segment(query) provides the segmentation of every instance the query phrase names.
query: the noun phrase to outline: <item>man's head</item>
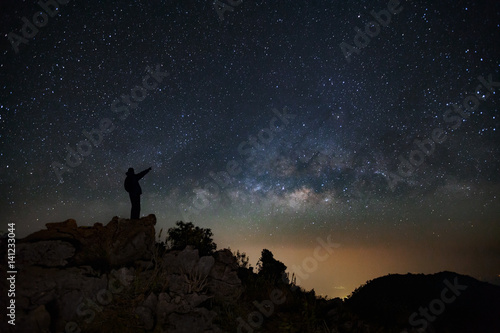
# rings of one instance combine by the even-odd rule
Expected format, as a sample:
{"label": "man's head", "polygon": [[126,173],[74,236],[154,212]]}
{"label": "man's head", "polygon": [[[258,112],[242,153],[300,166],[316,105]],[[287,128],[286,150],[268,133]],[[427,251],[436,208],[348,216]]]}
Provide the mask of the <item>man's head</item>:
{"label": "man's head", "polygon": [[133,168],[129,168],[127,172],[126,173],[127,177],[129,175],[134,175],[135,173]]}

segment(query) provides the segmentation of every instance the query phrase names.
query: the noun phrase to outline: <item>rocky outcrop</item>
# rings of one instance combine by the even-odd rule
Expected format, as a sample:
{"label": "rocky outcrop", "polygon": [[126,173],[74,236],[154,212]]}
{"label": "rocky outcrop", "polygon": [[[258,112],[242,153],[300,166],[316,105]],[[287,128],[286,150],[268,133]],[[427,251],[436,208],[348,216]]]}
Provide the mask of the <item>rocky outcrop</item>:
{"label": "rocky outcrop", "polygon": [[139,220],[131,220],[115,218],[105,226],[96,223],[93,227],[78,227],[74,220],[47,224],[47,228],[18,241],[18,270],[16,285],[16,327],[2,324],[0,331],[5,332],[205,332],[222,332],[213,322],[218,314],[205,305],[212,299],[230,304],[236,302],[242,291],[241,282],[238,278],[236,259],[229,250],[218,251],[212,256],[199,256],[197,248],[188,247],[182,251],[160,251],[155,241],[156,216],[150,215]]}
{"label": "rocky outcrop", "polygon": [[21,240],[18,246],[19,254],[18,258],[20,268],[24,264],[46,266],[64,266],[69,263],[73,265],[110,266],[121,266],[130,264],[137,260],[150,260],[155,240],[155,229],[156,219],[153,214],[138,220],[121,219],[115,216],[105,227],[100,223],[96,223],[93,227],[77,226],[75,220],[71,219],[64,222],[46,224],[47,229],[36,232]]}
{"label": "rocky outcrop", "polygon": [[232,252],[226,249],[217,252],[214,256],[215,260],[214,265],[210,272],[211,281],[208,287],[210,291],[225,301],[232,301],[237,299],[240,295],[241,290],[237,287],[241,285],[241,282],[237,274],[238,267]]}

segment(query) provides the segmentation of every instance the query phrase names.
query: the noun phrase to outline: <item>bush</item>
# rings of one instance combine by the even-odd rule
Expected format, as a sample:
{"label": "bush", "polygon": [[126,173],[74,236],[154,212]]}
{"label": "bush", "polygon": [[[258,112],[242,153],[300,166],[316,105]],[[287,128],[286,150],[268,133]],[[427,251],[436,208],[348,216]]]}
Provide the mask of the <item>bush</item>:
{"label": "bush", "polygon": [[253,270],[249,263],[249,258],[246,254],[245,252],[240,252],[238,249],[237,252],[233,252],[233,254],[236,258],[238,266],[238,267],[246,269],[250,269]]}
{"label": "bush", "polygon": [[174,228],[169,228],[167,237],[166,239],[167,243],[172,250],[183,250],[187,245],[191,245],[198,249],[200,256],[211,255],[213,254],[217,247],[212,238],[213,235],[211,229],[208,229],[196,227],[191,222],[185,223],[179,220]]}
{"label": "bush", "polygon": [[261,254],[261,258],[259,259],[258,266],[259,270],[258,275],[264,277],[267,281],[274,282],[282,281],[282,277],[285,273],[287,267],[282,262],[275,259],[271,251],[267,250],[268,249],[263,249]]}

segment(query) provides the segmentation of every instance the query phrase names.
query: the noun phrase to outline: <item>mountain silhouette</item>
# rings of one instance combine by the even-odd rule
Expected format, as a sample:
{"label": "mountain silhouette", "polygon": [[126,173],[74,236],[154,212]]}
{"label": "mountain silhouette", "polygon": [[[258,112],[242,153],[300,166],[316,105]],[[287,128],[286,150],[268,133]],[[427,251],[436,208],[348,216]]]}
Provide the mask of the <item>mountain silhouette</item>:
{"label": "mountain silhouette", "polygon": [[[383,327],[388,330],[400,331],[406,327],[408,332],[426,326],[427,332],[500,332],[500,287],[489,283],[479,281],[471,277],[451,272],[445,271],[431,275],[417,274],[392,274],[372,280],[355,290],[345,302],[346,308],[374,327]],[[454,294],[450,287],[459,285],[458,295]],[[421,308],[428,313],[429,320],[420,312]],[[412,314],[414,318],[410,324]]]}

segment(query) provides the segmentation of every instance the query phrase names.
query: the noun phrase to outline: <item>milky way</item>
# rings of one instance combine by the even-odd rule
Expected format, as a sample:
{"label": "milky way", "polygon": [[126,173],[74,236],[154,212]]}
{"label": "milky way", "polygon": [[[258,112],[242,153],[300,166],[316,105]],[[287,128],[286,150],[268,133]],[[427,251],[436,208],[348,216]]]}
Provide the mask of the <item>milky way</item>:
{"label": "milky way", "polygon": [[500,88],[500,3],[492,1],[442,1],[434,5],[423,1],[218,1],[215,5],[210,1],[108,1],[104,4],[78,1],[43,2],[8,0],[1,3],[2,38],[0,62],[0,163],[1,188],[0,215],[5,231],[7,222],[16,222],[19,237],[40,229],[46,223],[72,218],[87,225],[129,215],[129,199],[122,186],[128,167],[141,171],[151,166],[153,170],[143,178],[142,214],[155,213],[159,228],[169,228],[180,219],[213,229],[220,246],[250,244],[288,248],[302,244],[313,246],[317,236],[332,234],[346,249],[369,244],[384,249],[398,243],[440,244],[458,258],[469,252],[468,265],[487,253],[497,252],[477,266],[470,264],[464,272],[491,278],[500,273],[492,268],[500,263],[498,255],[500,170],[498,101]]}

